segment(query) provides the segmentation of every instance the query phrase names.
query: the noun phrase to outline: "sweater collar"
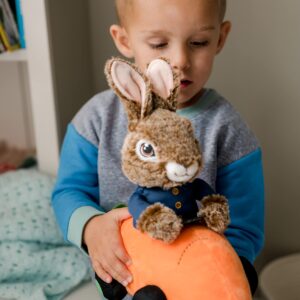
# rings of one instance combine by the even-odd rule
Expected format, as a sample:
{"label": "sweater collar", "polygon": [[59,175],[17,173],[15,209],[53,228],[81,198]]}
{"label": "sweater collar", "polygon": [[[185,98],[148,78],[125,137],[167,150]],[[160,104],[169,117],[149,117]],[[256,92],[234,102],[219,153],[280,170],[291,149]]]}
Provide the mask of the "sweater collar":
{"label": "sweater collar", "polygon": [[207,88],[206,90],[205,88],[203,93],[199,98],[197,102],[190,106],[185,108],[179,109],[178,108],[176,112],[181,116],[186,118],[191,119],[198,115],[201,111],[205,110],[211,103],[213,103],[216,98],[215,95],[215,91]]}

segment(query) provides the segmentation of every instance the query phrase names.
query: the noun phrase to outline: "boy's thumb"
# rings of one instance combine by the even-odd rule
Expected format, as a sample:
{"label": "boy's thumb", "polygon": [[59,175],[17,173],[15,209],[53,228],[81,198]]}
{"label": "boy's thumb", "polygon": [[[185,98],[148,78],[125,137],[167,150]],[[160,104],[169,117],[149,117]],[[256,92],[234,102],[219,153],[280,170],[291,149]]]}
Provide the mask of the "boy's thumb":
{"label": "boy's thumb", "polygon": [[127,207],[123,207],[125,208],[118,208],[116,209],[117,217],[119,221],[122,221],[131,217],[131,214],[129,212]]}

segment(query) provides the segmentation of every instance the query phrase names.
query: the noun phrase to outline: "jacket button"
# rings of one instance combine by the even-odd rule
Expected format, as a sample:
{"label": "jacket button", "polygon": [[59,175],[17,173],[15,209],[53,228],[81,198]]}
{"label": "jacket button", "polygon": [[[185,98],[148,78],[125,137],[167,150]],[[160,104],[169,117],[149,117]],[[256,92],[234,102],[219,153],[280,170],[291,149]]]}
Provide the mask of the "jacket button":
{"label": "jacket button", "polygon": [[179,189],[175,187],[173,188],[172,189],[172,194],[176,196],[180,193]]}
{"label": "jacket button", "polygon": [[182,203],[178,201],[178,202],[175,203],[175,205],[176,209],[180,209],[182,207]]}

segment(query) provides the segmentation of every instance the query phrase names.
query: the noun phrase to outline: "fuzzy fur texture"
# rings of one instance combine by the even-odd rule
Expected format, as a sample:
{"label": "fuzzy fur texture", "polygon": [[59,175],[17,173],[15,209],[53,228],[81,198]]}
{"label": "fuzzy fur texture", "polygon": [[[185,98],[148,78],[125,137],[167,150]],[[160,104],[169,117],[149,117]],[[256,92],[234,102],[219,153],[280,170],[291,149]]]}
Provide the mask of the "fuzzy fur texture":
{"label": "fuzzy fur texture", "polygon": [[167,243],[171,243],[177,238],[180,233],[183,226],[181,218],[177,216],[175,212],[171,209],[165,206],[160,203],[156,203],[156,204],[149,206],[141,215],[137,223],[137,228],[142,232],[146,232],[152,237],[156,239],[161,240]]}
{"label": "fuzzy fur texture", "polygon": [[[119,97],[124,105],[128,115],[128,134],[125,139],[122,149],[122,170],[129,180],[140,186],[149,188],[156,187],[167,189],[187,183],[171,181],[167,175],[166,164],[172,162],[187,168],[196,162],[198,166],[197,173],[188,181],[192,182],[198,175],[203,163],[200,146],[194,135],[194,131],[190,121],[176,114],[177,99],[180,82],[177,74],[172,69],[173,79],[173,86],[165,100],[153,92],[159,87],[153,87],[150,79],[146,76],[134,65],[124,60],[117,58],[113,58],[106,63],[105,72],[109,84]],[[179,234],[183,225],[181,218],[177,216],[173,210],[159,203],[148,207],[141,215],[137,221],[137,226],[142,232],[146,232],[151,236],[169,243],[173,241]],[[229,224],[229,211],[226,198],[220,195],[211,195],[201,200],[202,207],[198,214],[209,228],[222,234]],[[117,79],[116,85],[112,78],[112,66],[114,62],[128,64],[128,83]],[[152,160],[142,159],[137,153],[137,146],[142,139],[153,147],[155,156]],[[120,85],[126,91],[132,87],[140,88],[142,101],[138,99],[129,99],[118,89]],[[170,78],[168,74],[170,65],[167,59],[162,59],[169,64],[163,66],[161,72],[163,83],[167,83]],[[142,95],[145,87],[138,81],[134,80],[140,75],[146,86],[145,95]],[[156,76],[149,71],[148,76]],[[163,73],[166,67],[167,72]]]}
{"label": "fuzzy fur texture", "polygon": [[[177,73],[173,70],[172,75],[173,73],[173,77],[174,87],[170,93],[169,97],[166,99],[164,99],[152,91],[153,95],[154,109],[162,108],[171,111],[176,112],[177,106],[177,98],[179,91],[180,81],[178,73]],[[169,64],[170,66],[170,61],[163,57],[158,58],[162,60],[163,60]]]}
{"label": "fuzzy fur texture", "polygon": [[[179,116],[175,113],[164,109],[157,109],[147,118],[139,122],[136,127],[134,132],[130,132],[126,138],[122,150],[122,166],[124,174],[133,182],[141,186],[148,187],[160,186],[164,189],[168,189],[172,187],[182,185],[182,183],[174,182],[167,177],[165,165],[171,161],[179,163],[187,167],[197,161],[199,168],[192,180],[196,177],[199,172],[202,165],[201,153],[198,142],[195,140],[192,126],[190,121]],[[136,155],[135,146],[140,139],[145,139],[152,143],[155,148],[155,152],[159,162],[157,163],[143,161]]]}
{"label": "fuzzy fur texture", "polygon": [[[129,126],[128,126],[129,132],[124,142],[122,150],[122,167],[124,174],[134,183],[146,187],[152,187],[159,186],[165,189],[184,184],[170,181],[166,175],[166,171],[165,166],[167,162],[172,161],[182,164],[187,167],[196,161],[199,166],[198,173],[191,179],[193,180],[199,172],[202,165],[201,153],[198,141],[194,139],[194,134],[191,122],[187,119],[181,117],[176,114],[177,99],[180,81],[177,73],[172,71],[174,86],[166,100],[154,93],[150,80],[133,64],[119,58],[113,58],[106,63],[105,72],[109,84],[119,97],[124,105],[128,115]],[[119,62],[127,64],[142,77],[146,85],[146,98],[144,107],[133,99],[126,98],[120,91],[112,80],[111,71],[113,62]],[[147,139],[155,146],[156,154],[159,160],[157,163],[141,161],[135,151],[135,146],[140,139]],[[164,58],[160,58],[168,63],[170,62]]]}
{"label": "fuzzy fur texture", "polygon": [[[128,118],[129,128],[130,131],[134,130],[135,126],[139,120],[143,118],[144,116],[148,115],[153,111],[154,107],[152,97],[152,91],[151,84],[147,77],[134,65],[120,58],[113,58],[108,60],[105,66],[105,74],[109,85],[116,93],[119,97],[123,104],[126,110]],[[133,99],[129,99],[122,94],[113,81],[111,74],[112,66],[114,62],[119,62],[127,64],[132,67],[132,69],[136,71],[143,79],[146,85],[146,95],[145,104],[143,108],[140,103],[139,103]]]}
{"label": "fuzzy fur texture", "polygon": [[201,202],[202,206],[198,214],[198,216],[202,217],[207,227],[218,233],[223,233],[226,229],[230,223],[229,212],[229,208],[227,199],[223,195],[214,194],[216,195],[211,195],[203,198]]}

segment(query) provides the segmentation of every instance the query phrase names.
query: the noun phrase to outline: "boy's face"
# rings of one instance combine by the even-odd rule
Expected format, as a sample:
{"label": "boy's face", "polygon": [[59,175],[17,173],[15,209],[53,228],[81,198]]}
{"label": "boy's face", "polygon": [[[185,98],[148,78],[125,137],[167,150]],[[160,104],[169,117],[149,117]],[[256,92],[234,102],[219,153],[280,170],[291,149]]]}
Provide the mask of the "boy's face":
{"label": "boy's face", "polygon": [[136,63],[142,71],[145,71],[148,63],[152,60],[159,57],[165,57],[169,59],[173,67],[178,70],[181,81],[178,103],[179,108],[187,106],[195,102],[199,96],[211,73],[215,56],[222,48],[230,29],[230,22],[221,23],[219,17],[219,13],[217,1],[213,0],[153,0],[149,1],[139,0],[134,0],[132,7],[128,10],[124,27],[116,25],[111,26],[111,34],[120,52],[125,56],[129,58],[134,58]]}

